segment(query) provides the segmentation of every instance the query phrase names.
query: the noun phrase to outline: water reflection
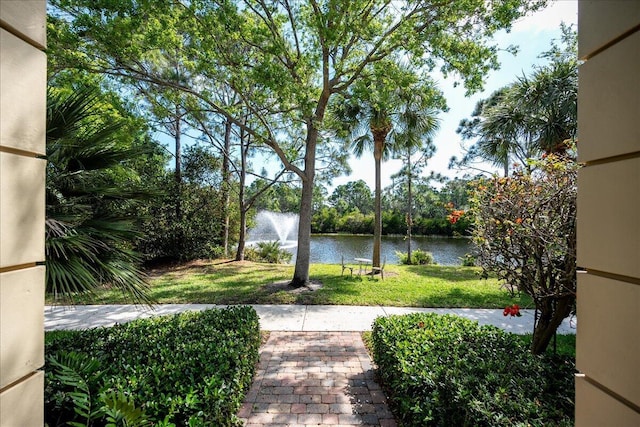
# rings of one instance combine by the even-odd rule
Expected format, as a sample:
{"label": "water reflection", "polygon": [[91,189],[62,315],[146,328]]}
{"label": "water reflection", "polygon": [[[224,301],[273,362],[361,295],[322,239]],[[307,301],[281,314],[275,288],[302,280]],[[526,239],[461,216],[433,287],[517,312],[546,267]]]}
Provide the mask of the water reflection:
{"label": "water reflection", "polygon": [[[340,264],[341,256],[350,261],[357,257],[371,258],[373,250],[373,236],[341,235],[312,235],[310,248],[311,254],[311,263],[319,263]],[[412,241],[412,250],[420,249],[432,253],[437,264],[444,265],[460,265],[462,257],[472,249],[471,240],[463,238],[414,237]],[[407,240],[402,236],[382,236],[381,261],[386,256],[387,262],[391,264],[398,264],[398,259],[395,251],[407,252]],[[295,263],[295,254],[296,248],[290,248],[294,256],[291,263]]]}

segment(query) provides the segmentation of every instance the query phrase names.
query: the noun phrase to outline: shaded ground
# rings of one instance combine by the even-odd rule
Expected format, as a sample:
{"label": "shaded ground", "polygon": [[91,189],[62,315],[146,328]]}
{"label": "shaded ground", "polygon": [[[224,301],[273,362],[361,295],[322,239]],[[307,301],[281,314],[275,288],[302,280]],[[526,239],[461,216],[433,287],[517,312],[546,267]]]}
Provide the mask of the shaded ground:
{"label": "shaded ground", "polygon": [[294,287],[290,286],[290,280],[284,280],[263,285],[263,289],[265,289],[270,293],[274,293],[282,291],[287,292],[293,294],[300,294],[313,292],[318,290],[323,287],[323,283],[319,280],[310,280],[306,286],[300,287]]}
{"label": "shaded ground", "polygon": [[[182,263],[172,263],[156,266],[148,270],[147,273],[150,279],[156,279],[166,276],[170,276],[175,279],[180,279],[185,278],[193,274],[210,274],[214,273],[217,267],[225,266],[227,269],[232,263],[235,267],[239,268],[256,265],[254,263],[247,261],[215,260],[195,260]],[[296,287],[290,286],[290,280],[281,280],[264,284],[260,286],[262,296],[268,298],[268,296],[280,293],[285,293],[294,297],[306,294],[310,294],[323,288],[324,285],[322,280],[312,278],[306,286],[300,287]],[[371,272],[359,274],[357,272],[352,275],[345,272],[346,277],[364,278],[382,280],[378,275],[372,275]],[[385,271],[385,278],[397,277],[398,273]],[[298,302],[306,302],[306,300],[295,301]]]}

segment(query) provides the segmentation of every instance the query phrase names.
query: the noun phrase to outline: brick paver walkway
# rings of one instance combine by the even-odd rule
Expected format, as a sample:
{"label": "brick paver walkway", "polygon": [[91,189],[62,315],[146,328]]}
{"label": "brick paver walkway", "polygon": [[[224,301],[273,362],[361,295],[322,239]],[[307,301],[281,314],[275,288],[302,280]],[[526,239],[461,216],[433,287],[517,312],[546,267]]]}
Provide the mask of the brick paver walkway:
{"label": "brick paver walkway", "polygon": [[259,367],[252,387],[239,414],[248,427],[285,426],[316,426],[320,425],[345,426],[360,425],[397,426],[387,406],[385,396],[374,378],[370,359],[358,332],[271,332],[268,342],[262,347]]}

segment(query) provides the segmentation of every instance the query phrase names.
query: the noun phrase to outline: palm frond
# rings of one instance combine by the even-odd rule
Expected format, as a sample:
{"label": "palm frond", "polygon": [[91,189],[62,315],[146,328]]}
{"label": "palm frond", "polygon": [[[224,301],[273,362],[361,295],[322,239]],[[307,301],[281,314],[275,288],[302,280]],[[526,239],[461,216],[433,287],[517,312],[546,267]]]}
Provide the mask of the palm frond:
{"label": "palm frond", "polygon": [[76,89],[72,94],[66,94],[62,91],[52,88],[48,88],[47,97],[47,125],[46,138],[48,143],[62,140],[81,131],[87,120],[93,116],[95,112],[92,108],[97,99],[97,94],[95,90],[88,87]]}
{"label": "palm frond", "polygon": [[115,178],[125,170],[123,165],[133,158],[145,154],[146,149],[119,141],[125,126],[125,121],[110,116],[98,117],[99,90],[86,87],[70,93],[49,89],[47,136],[47,176],[46,235],[45,248],[47,260],[46,291],[71,302],[78,294],[91,294],[101,285],[111,285],[121,290],[137,303],[150,304],[144,275],[137,267],[141,259],[131,249],[133,240],[138,237],[134,219],[113,212],[114,202],[134,202],[146,196],[144,191]]}

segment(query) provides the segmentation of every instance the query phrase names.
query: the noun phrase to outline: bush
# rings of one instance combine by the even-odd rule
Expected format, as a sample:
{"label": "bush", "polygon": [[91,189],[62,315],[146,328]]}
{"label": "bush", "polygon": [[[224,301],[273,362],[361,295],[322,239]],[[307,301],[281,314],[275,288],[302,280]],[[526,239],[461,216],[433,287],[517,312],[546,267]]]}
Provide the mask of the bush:
{"label": "bush", "polygon": [[477,261],[475,256],[471,253],[467,253],[461,258],[462,266],[473,267],[477,266]]}
{"label": "bush", "polygon": [[[208,187],[194,183],[184,183],[179,194],[172,176],[167,176],[159,185],[166,189],[167,193],[154,199],[139,213],[145,217],[142,225],[143,234],[137,243],[137,249],[143,253],[146,261],[150,262],[187,261],[197,259],[212,259],[224,254],[222,208],[219,202],[222,198],[221,189]],[[176,204],[179,197],[182,215],[178,217],[176,213]],[[235,217],[231,217],[232,232],[229,237],[234,238]]]}
{"label": "bush", "polygon": [[246,248],[244,253],[246,261],[273,263],[277,264],[280,263],[287,264],[292,258],[293,254],[281,247],[280,241],[269,241],[265,242],[258,242],[255,246]]}
{"label": "bush", "polygon": [[577,178],[580,165],[566,156],[548,155],[543,160],[530,162],[529,166],[538,168],[532,171],[516,170],[511,177],[478,181],[477,188],[472,198],[471,216],[475,219],[473,238],[479,263],[485,273],[493,273],[507,285],[531,297],[536,305],[536,322],[531,350],[535,354],[543,353],[563,320],[571,314],[576,302],[576,245]]}
{"label": "bush", "polygon": [[52,334],[46,338],[45,419],[50,427],[80,422],[84,425],[101,426],[112,420],[126,419],[127,425],[228,426],[240,425],[236,415],[251,383],[258,358],[260,339],[258,316],[251,307],[233,307],[222,310],[209,310],[140,320],[112,327]]}
{"label": "bush", "polygon": [[456,222],[452,224],[446,217],[438,218],[425,218],[419,217],[414,220],[413,233],[415,235],[428,235],[457,236],[462,236],[469,235],[471,226],[470,220],[464,216]]}
{"label": "bush", "polygon": [[[412,253],[411,265],[430,265],[435,264],[434,259],[432,253],[419,249],[415,249]],[[396,251],[397,256],[400,264],[407,265],[409,264],[408,253]]]}
{"label": "bush", "polygon": [[480,326],[475,322],[455,316],[420,313],[410,315],[379,318],[374,322],[372,334],[374,359],[379,368],[381,378],[390,395],[390,404],[402,426],[460,426],[573,425],[574,395],[573,377],[575,366],[574,359],[566,356],[533,356],[518,337],[491,326]]}

